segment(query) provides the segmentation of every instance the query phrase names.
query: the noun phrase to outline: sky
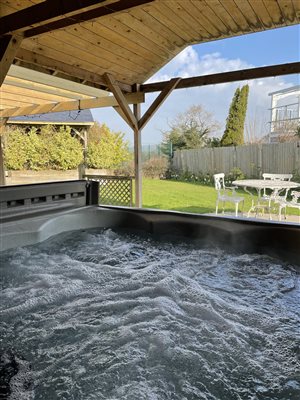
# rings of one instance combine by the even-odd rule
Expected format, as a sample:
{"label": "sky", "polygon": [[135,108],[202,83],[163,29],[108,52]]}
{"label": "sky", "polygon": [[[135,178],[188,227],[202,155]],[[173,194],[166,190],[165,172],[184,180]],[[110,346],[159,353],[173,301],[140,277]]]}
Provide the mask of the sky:
{"label": "sky", "polygon": [[[155,82],[178,77],[184,78],[221,72],[244,69],[262,66],[300,61],[300,25],[296,25],[222,40],[190,46],[185,49],[153,76],[148,82]],[[246,122],[246,136],[250,138],[263,136],[268,131],[270,115],[270,98],[269,93],[296,85],[300,85],[300,74],[245,81],[194,88],[174,90],[142,131],[142,144],[159,144],[163,139],[163,133],[169,129],[169,125],[179,113],[183,113],[193,105],[201,105],[204,109],[213,114],[214,119],[219,123],[220,129],[212,135],[222,137],[230,104],[236,88],[249,83],[249,95]],[[124,132],[126,140],[133,144],[133,132],[113,108],[91,110],[95,120],[101,123],[105,123],[111,130]],[[144,113],[159,93],[146,94],[146,101],[142,106],[142,114]]]}

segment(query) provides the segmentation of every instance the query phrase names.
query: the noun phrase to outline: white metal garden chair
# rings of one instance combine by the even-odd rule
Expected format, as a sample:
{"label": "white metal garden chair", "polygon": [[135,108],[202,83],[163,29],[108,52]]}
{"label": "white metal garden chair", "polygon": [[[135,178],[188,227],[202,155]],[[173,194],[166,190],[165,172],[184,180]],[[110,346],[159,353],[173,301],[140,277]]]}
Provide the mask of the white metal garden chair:
{"label": "white metal garden chair", "polygon": [[[268,192],[268,191],[269,190],[264,188],[263,193],[261,200],[267,201],[268,203],[268,207],[267,207],[269,214],[270,220],[271,218],[272,206],[272,202],[277,203],[286,201],[287,196],[288,192],[288,189],[276,189]],[[291,174],[279,174],[267,173],[263,173],[262,176],[264,180],[286,181],[290,181],[291,180],[293,175]]]}
{"label": "white metal garden chair", "polygon": [[279,221],[281,221],[282,212],[283,208],[285,212],[285,220],[286,218],[286,208],[288,207],[297,208],[299,212],[299,224],[300,222],[300,192],[298,191],[292,191],[291,194],[292,198],[290,201],[285,199],[278,202],[279,206]]}
{"label": "white metal garden chair", "polygon": [[[235,204],[235,215],[237,218],[238,214],[238,211],[239,203],[242,203],[244,206],[244,197],[238,196],[237,195],[235,191],[236,187],[235,186],[231,187],[226,187],[225,184],[225,174],[223,173],[217,173],[219,174],[214,174],[214,178],[215,188],[217,191],[216,210],[216,214],[218,214],[219,202],[222,202],[222,210],[224,214],[224,207],[226,202],[229,202]],[[243,211],[243,207],[242,205],[242,209]]]}

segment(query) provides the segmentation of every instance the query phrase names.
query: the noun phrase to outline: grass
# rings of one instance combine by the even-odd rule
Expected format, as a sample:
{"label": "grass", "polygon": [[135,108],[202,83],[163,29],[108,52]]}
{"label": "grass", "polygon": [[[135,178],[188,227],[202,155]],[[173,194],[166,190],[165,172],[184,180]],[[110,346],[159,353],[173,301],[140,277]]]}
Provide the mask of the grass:
{"label": "grass", "polygon": [[[143,207],[148,208],[196,213],[215,213],[216,195],[216,190],[212,187],[193,183],[143,178]],[[244,213],[248,211],[251,205],[251,196],[242,189],[238,189],[237,194],[245,198]],[[226,203],[225,208],[225,212],[234,212],[234,205],[231,203]],[[298,215],[298,210],[294,209],[288,209],[287,214]]]}
{"label": "grass", "polygon": [[[152,179],[143,179],[143,207],[148,208],[161,209],[197,213],[215,213],[216,195],[216,191],[213,187],[192,183]],[[236,192],[245,198],[245,204],[244,211],[248,210],[251,205],[251,197],[242,190]],[[229,203],[226,206],[226,211],[234,211],[234,205]]]}

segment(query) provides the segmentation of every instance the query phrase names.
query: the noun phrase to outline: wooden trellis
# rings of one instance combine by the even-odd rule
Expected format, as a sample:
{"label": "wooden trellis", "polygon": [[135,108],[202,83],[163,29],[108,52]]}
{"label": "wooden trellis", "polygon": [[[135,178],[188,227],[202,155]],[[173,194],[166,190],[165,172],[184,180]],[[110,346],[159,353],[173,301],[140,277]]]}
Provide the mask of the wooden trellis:
{"label": "wooden trellis", "polygon": [[128,206],[132,206],[132,177],[114,176],[92,175],[84,175],[83,177],[89,180],[99,181],[99,205],[113,205]]}

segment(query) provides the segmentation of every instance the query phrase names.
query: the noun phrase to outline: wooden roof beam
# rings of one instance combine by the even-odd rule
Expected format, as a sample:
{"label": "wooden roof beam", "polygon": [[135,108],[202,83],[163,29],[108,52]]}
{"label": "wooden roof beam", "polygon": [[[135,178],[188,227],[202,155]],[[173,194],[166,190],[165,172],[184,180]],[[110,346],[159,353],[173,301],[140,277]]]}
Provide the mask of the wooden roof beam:
{"label": "wooden roof beam", "polygon": [[[118,102],[115,97],[111,96],[105,97],[81,100],[75,101],[70,101],[58,103],[49,103],[41,105],[35,104],[29,106],[16,108],[12,108],[0,110],[0,118],[13,117],[26,115],[30,115],[53,112],[72,111],[87,109],[119,106]],[[136,104],[143,103],[145,98],[144,93],[138,92],[136,93],[131,93],[124,96],[127,103],[130,104]]]}
{"label": "wooden roof beam", "polygon": [[47,74],[26,68],[19,66],[12,64],[8,72],[8,77],[13,77],[18,78],[35,83],[37,83],[52,87],[53,88],[63,89],[71,92],[83,94],[87,96],[94,97],[98,97],[107,96],[110,94],[102,89],[95,88],[78,83],[69,81],[59,77]]}
{"label": "wooden roof beam", "polygon": [[5,16],[0,19],[0,35],[10,33],[14,31],[31,27],[35,24],[41,24],[61,16],[66,17],[67,13],[69,18],[71,18],[71,13],[81,12],[83,10],[87,11],[92,6],[99,6],[99,4],[105,2],[107,6],[110,1],[102,0],[84,0],[84,2],[77,0],[70,1],[68,0],[46,0],[44,2],[27,7],[13,13]]}
{"label": "wooden roof beam", "polygon": [[[176,88],[177,89],[196,87],[214,84],[226,83],[247,80],[263,78],[300,73],[300,61],[292,63],[255,68],[214,74],[181,79]],[[169,81],[161,81],[163,82],[150,83],[141,85],[140,90],[145,93],[161,91],[168,85]]]}
{"label": "wooden roof beam", "polygon": [[156,98],[148,109],[143,116],[138,122],[138,127],[141,131],[144,127],[149,121],[155,113],[161,106],[167,98],[178,85],[181,80],[181,78],[172,78],[164,88],[157,98]]}
{"label": "wooden roof beam", "polygon": [[108,86],[118,103],[118,105],[122,111],[120,114],[122,117],[122,113],[123,113],[126,118],[124,118],[127,123],[134,129],[138,129],[138,124],[137,120],[129,106],[126,98],[117,83],[112,75],[108,73],[104,75]]}
{"label": "wooden roof beam", "polygon": [[[47,0],[45,1],[7,15],[0,19],[0,35],[20,30],[24,31],[24,36],[28,38],[37,35],[86,21],[87,21],[118,12],[154,1],[155,0],[121,0],[116,2],[101,0],[85,0],[84,2],[80,0]],[[86,7],[95,6],[98,2],[98,7],[85,11]],[[56,17],[62,17],[52,22],[46,22]],[[43,24],[36,27],[30,27],[35,24]],[[73,14],[65,17],[64,15],[72,12]]]}
{"label": "wooden roof beam", "polygon": [[15,57],[17,51],[22,41],[22,37],[20,36],[7,35],[1,38],[0,39],[0,86],[1,86],[13,61]]}

